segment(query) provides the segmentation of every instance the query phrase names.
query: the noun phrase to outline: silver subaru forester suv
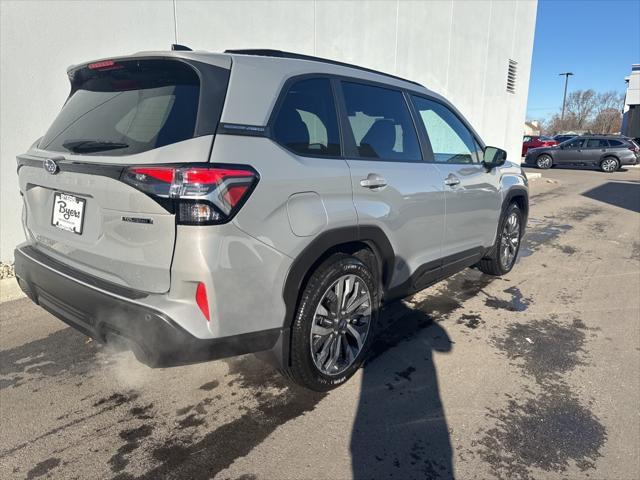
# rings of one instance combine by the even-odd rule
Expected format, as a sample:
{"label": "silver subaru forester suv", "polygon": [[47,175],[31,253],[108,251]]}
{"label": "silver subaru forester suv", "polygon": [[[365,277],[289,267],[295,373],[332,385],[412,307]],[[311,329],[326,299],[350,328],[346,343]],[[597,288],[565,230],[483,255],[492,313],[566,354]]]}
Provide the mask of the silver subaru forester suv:
{"label": "silver subaru forester suv", "polygon": [[365,360],[381,304],[414,293],[471,265],[490,275],[505,275],[514,265],[528,214],[527,180],[519,165],[506,161],[506,152],[486,145],[459,112],[446,99],[413,82],[353,65],[274,50],[248,50],[207,53],[176,46],[171,51],[147,52],[69,67],[70,95],[48,131],[17,159],[26,241],[15,250],[15,269],[20,286],[33,301],[76,329],[102,342],[130,348],[139,360],[151,366],[168,366],[258,352],[298,383],[315,390],[328,390],[346,381]]}

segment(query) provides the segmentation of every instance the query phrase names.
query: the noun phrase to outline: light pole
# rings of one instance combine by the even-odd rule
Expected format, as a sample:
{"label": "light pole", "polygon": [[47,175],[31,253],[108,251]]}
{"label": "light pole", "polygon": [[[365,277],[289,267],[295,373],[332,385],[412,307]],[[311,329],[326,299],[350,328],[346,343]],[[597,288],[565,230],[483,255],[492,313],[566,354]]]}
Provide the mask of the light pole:
{"label": "light pole", "polygon": [[562,122],[564,119],[566,101],[566,97],[568,84],[569,76],[575,75],[571,72],[563,72],[565,73],[560,73],[559,76],[565,76],[565,83],[563,99],[562,107],[561,120]]}

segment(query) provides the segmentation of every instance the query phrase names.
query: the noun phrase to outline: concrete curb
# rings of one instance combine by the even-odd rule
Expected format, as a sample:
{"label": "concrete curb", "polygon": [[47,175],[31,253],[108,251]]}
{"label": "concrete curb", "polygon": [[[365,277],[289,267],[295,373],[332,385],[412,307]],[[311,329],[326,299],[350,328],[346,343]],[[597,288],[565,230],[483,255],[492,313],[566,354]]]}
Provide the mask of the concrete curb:
{"label": "concrete curb", "polygon": [[542,173],[532,172],[530,173],[528,172],[526,173],[528,181],[529,180],[534,180],[542,178]]}
{"label": "concrete curb", "polygon": [[15,277],[11,277],[0,280],[0,303],[2,303],[26,297],[19,286]]}

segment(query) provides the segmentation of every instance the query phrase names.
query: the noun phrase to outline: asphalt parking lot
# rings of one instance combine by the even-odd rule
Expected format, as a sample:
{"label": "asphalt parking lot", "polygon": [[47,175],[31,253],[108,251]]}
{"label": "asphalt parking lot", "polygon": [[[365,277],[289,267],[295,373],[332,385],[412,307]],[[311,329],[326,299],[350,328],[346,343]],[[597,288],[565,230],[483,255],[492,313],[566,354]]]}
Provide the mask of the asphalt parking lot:
{"label": "asphalt parking lot", "polygon": [[491,278],[471,269],[384,310],[382,330],[370,360],[348,384],[326,395],[313,394],[289,385],[271,368],[252,356],[178,368],[152,370],[137,363],[130,354],[112,354],[24,299],[0,305],[0,478],[235,479],[409,478],[592,479],[636,479],[640,468],[640,168],[608,174],[576,169],[553,169],[532,184],[531,209],[527,235],[516,269],[504,278]]}

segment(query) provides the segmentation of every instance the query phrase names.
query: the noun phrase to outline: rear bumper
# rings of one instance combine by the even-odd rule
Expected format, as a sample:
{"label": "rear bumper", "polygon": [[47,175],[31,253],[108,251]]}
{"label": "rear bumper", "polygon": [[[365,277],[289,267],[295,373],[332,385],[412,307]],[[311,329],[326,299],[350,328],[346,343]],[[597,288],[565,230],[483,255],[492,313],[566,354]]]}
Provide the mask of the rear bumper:
{"label": "rear bumper", "polygon": [[201,339],[193,336],[163,312],[144,305],[139,301],[145,296],[140,292],[114,288],[102,281],[88,279],[86,275],[78,272],[77,278],[69,267],[62,269],[56,261],[29,246],[22,246],[15,250],[15,272],[20,286],[30,299],[72,327],[101,342],[132,350],[139,360],[152,367],[163,367],[211,360],[272,349],[278,340],[282,329],[272,329],[213,339]]}

